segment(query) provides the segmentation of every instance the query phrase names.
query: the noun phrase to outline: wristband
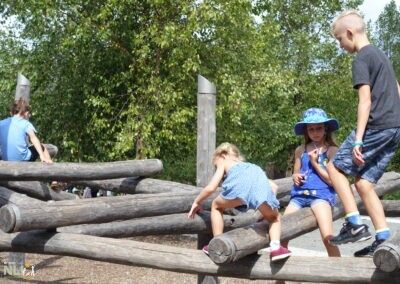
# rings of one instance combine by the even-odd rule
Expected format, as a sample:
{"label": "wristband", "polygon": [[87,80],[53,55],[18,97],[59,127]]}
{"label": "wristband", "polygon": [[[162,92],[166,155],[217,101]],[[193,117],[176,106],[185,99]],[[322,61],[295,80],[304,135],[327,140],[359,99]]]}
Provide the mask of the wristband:
{"label": "wristband", "polygon": [[364,145],[363,141],[359,140],[356,140],[352,145],[354,147],[359,146],[363,147],[361,146],[365,146]]}

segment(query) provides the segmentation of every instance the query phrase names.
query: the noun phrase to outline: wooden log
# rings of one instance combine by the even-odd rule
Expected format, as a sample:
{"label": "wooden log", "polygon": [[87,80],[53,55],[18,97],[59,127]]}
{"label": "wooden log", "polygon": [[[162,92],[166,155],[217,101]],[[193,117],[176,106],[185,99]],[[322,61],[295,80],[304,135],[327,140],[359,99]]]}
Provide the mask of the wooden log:
{"label": "wooden log", "polygon": [[61,181],[84,180],[84,179],[91,180],[107,179],[137,176],[152,176],[161,172],[163,168],[162,161],[155,159],[150,159],[148,160],[138,160],[96,163],[52,163],[52,164],[37,162],[29,163],[25,163],[9,161],[0,161],[0,180],[15,181],[24,181],[31,180],[50,181],[54,180]]}
{"label": "wooden log", "polygon": [[0,186],[0,207],[9,204],[13,204],[17,205],[43,203],[42,201],[35,199],[29,197],[23,194],[17,193],[4,187]]}
{"label": "wooden log", "polygon": [[[23,231],[37,229],[49,229],[64,226],[93,223],[102,223],[135,218],[169,214],[180,212],[188,212],[192,202],[197,193],[190,195],[185,195],[166,193],[168,194],[155,194],[108,197],[104,197],[89,199],[68,200],[47,202],[43,202],[39,204],[20,204],[17,206],[12,204],[4,206],[0,209],[0,228],[5,232],[10,232]],[[210,207],[211,198],[205,204]]]}
{"label": "wooden log", "polygon": [[129,178],[112,179],[104,180],[97,180],[89,181],[85,180],[79,181],[73,181],[69,184],[76,186],[77,185],[87,186],[93,189],[106,190],[112,191],[117,193],[138,194],[148,194],[163,193],[170,192],[177,193],[181,192],[182,194],[189,193],[193,193],[193,191],[200,191],[201,188],[194,186],[170,181],[147,178],[135,177]]}
{"label": "wooden log", "polygon": [[[138,194],[149,194],[170,192],[186,194],[187,193],[192,194],[194,190],[198,192],[203,188],[200,186],[195,186],[169,181],[149,178],[135,177],[128,177],[130,178],[125,178],[102,180],[83,180],[71,181],[70,184],[76,186],[76,185],[85,186],[95,189],[112,191],[117,193]],[[293,184],[291,176],[290,178],[285,178],[274,180],[274,181],[278,186],[278,198],[287,197],[290,193]]]}
{"label": "wooden log", "polygon": [[[188,219],[186,213],[140,218],[129,220],[98,224],[87,224],[57,228],[58,232],[83,234],[106,237],[119,238],[124,238],[137,236],[175,234],[185,234],[208,233],[212,232],[211,228],[210,213],[208,212],[203,212],[192,219]],[[250,212],[235,216],[224,215],[225,230],[230,230],[252,224],[258,221],[261,215],[257,212]]]}
{"label": "wooden log", "polygon": [[46,183],[35,181],[0,181],[0,185],[1,185],[21,194],[25,194],[30,197],[45,201],[50,200],[57,200],[55,201],[64,200],[74,200],[78,198],[77,195],[62,191],[54,190],[49,187]]}
{"label": "wooden log", "polygon": [[[268,230],[268,224],[265,222],[262,222],[243,228],[236,229],[216,237],[212,239],[209,245],[210,258],[215,262],[220,264],[235,261],[245,256],[255,252],[268,245],[269,241]],[[297,236],[311,231],[317,228],[317,222],[310,208],[304,208],[294,214],[290,214],[282,218],[282,227],[281,240],[288,240],[297,237]],[[400,188],[400,175],[396,173],[387,173],[378,183],[375,188],[376,193],[380,196]],[[333,219],[335,220],[339,218],[343,215],[344,211],[343,207],[339,204],[333,211]],[[355,201],[358,205],[362,202],[358,196]]]}
{"label": "wooden log", "polygon": [[140,266],[184,273],[202,274],[249,279],[270,279],[306,282],[363,283],[398,283],[400,272],[385,273],[377,270],[371,259],[348,257],[338,258],[316,257],[300,257],[292,256],[287,261],[278,263],[271,263],[267,257],[256,255],[245,258],[233,264],[225,265],[218,265],[212,262],[205,254],[198,250],[119,239],[104,238],[86,235],[32,231],[23,233],[7,234],[0,232],[0,251],[11,251],[71,256],[99,261],[129,265]]}
{"label": "wooden log", "polygon": [[[400,217],[400,200],[381,200],[381,202],[383,206],[386,218],[387,217]],[[365,209],[364,205],[361,205],[360,208],[360,212],[361,214],[365,214],[367,215],[366,209]]]}
{"label": "wooden log", "polygon": [[400,269],[400,233],[396,232],[391,238],[383,243],[379,246],[377,248],[374,253],[373,258],[374,263],[376,267],[385,272],[391,272],[396,271]]}

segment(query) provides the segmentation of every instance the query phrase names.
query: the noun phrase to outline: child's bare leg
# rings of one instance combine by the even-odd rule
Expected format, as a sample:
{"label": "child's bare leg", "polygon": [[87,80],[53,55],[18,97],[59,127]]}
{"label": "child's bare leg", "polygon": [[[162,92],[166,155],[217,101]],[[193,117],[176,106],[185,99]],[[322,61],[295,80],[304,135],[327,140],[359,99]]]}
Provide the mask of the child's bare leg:
{"label": "child's bare leg", "polygon": [[213,201],[211,207],[211,219],[213,234],[214,237],[219,235],[223,233],[224,226],[223,217],[223,213],[225,209],[229,208],[233,208],[239,206],[243,204],[242,200],[238,198],[231,200],[225,199],[220,196],[217,196]]}
{"label": "child's bare leg", "polygon": [[358,210],[353,193],[351,189],[350,184],[345,175],[341,172],[334,166],[332,162],[327,164],[327,169],[334,188],[340,199],[343,205],[344,209],[346,213],[354,212],[358,211]]}
{"label": "child's bare leg", "polygon": [[329,243],[329,239],[332,237],[333,231],[332,210],[330,205],[326,202],[321,201],[311,206],[311,208],[316,218],[319,227],[322,240],[326,248],[327,252],[330,257],[340,257],[340,252],[337,246],[333,246]]}
{"label": "child's bare leg", "polygon": [[263,216],[269,223],[269,236],[271,241],[280,241],[281,229],[280,215],[278,210],[277,209],[273,209],[264,203],[264,204],[260,205],[258,209]]}
{"label": "child's bare leg", "polygon": [[384,229],[388,227],[385,216],[382,204],[374,189],[374,185],[365,179],[357,178],[355,182],[355,185],[358,192],[371,219],[375,229],[376,230]]}
{"label": "child's bare leg", "polygon": [[[300,208],[292,203],[289,203],[289,204],[286,208],[283,214],[283,215],[287,215],[295,212],[299,210]],[[288,245],[289,241],[284,241],[286,242],[282,242],[282,246],[287,247],[288,247]]]}

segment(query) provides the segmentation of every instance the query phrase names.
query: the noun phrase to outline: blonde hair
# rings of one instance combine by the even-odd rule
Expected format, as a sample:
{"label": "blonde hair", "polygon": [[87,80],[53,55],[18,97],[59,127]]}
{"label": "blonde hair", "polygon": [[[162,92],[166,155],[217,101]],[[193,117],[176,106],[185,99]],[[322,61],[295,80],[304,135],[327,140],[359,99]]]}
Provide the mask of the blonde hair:
{"label": "blonde hair", "polygon": [[[357,32],[361,33],[365,33],[366,31],[366,25],[364,21],[363,16],[356,10],[348,10],[343,12],[338,16],[336,17],[331,26],[331,34],[334,35],[336,30],[339,26],[343,29],[349,29],[349,28],[353,29]],[[338,24],[340,21],[340,25]]]}
{"label": "blonde hair", "polygon": [[217,147],[213,154],[213,162],[217,157],[221,157],[223,155],[232,155],[239,159],[240,161],[244,161],[246,159],[242,155],[237,147],[233,144],[226,142],[224,142]]}

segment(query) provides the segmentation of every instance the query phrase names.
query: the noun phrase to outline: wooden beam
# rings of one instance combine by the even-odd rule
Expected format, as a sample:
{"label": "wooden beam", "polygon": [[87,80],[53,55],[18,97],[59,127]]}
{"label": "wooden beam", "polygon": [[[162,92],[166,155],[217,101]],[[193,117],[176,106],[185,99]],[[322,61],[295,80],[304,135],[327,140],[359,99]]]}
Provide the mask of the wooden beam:
{"label": "wooden beam", "polygon": [[[386,218],[387,217],[400,217],[400,200],[381,200],[381,202],[383,206]],[[360,208],[360,213],[368,215],[364,206],[365,205],[361,205]]]}
{"label": "wooden beam", "polygon": [[21,194],[25,194],[30,197],[45,201],[50,200],[57,200],[55,201],[64,200],[74,200],[78,198],[78,196],[64,191],[56,190],[51,189],[46,183],[35,181],[0,181],[0,185],[1,185]]}
{"label": "wooden beam", "polygon": [[[221,264],[235,261],[245,256],[255,252],[268,245],[269,241],[268,230],[268,224],[265,222],[261,222],[254,225],[241,228],[230,231],[212,239],[209,245],[210,258],[215,262]],[[288,240],[297,237],[297,236],[311,231],[317,228],[317,222],[310,208],[304,208],[294,214],[290,214],[282,217],[282,227],[281,240]],[[378,183],[375,187],[375,191],[380,196],[400,188],[400,175],[396,173],[387,173]],[[344,213],[343,207],[339,204],[333,211],[333,220],[339,219]],[[358,196],[355,201],[358,205],[362,202]]]}
{"label": "wooden beam", "polygon": [[161,172],[163,168],[162,161],[155,159],[151,159],[147,160],[138,160],[96,163],[53,163],[51,164],[39,162],[25,163],[9,161],[0,161],[0,180],[12,181],[22,181],[33,180],[50,181],[54,180],[61,181],[84,180],[84,179],[91,180],[107,179],[138,176],[152,176]]}
{"label": "wooden beam", "polygon": [[378,271],[370,258],[361,258],[347,257],[339,258],[317,257],[300,257],[292,256],[287,261],[278,263],[271,263],[267,257],[256,255],[247,257],[235,263],[227,265],[218,265],[212,262],[210,258],[198,250],[140,242],[129,240],[105,238],[84,235],[35,231],[21,233],[7,234],[0,232],[0,251],[13,251],[31,253],[62,255],[89,259],[106,262],[147,267],[183,273],[202,274],[249,279],[269,279],[305,282],[364,283],[398,283],[400,272],[387,273]]}
{"label": "wooden beam", "polygon": [[29,197],[24,194],[17,193],[4,187],[0,186],[0,207],[9,204],[21,205],[32,204],[39,204],[43,203],[42,201],[32,198]]}
{"label": "wooden beam", "polygon": [[[189,211],[191,204],[197,193],[184,195],[178,194],[167,193],[163,194],[154,194],[106,197],[72,200],[55,201],[49,202],[42,202],[38,204],[18,204],[18,206],[12,204],[4,206],[0,208],[0,228],[5,232],[12,232],[39,229],[49,229],[64,226],[94,223],[104,223],[119,220],[123,220],[135,218],[171,214]],[[205,202],[206,207],[210,207],[211,199]]]}
{"label": "wooden beam", "polygon": [[191,193],[202,190],[201,188],[194,186],[170,181],[147,178],[135,177],[131,177],[125,178],[103,180],[99,180],[87,181],[88,180],[74,181],[70,182],[71,185],[78,185],[87,186],[93,189],[106,190],[112,191],[117,193],[138,194],[150,194],[171,192],[176,193]]}
{"label": "wooden beam", "polygon": [[[98,224],[87,224],[72,226],[57,228],[58,232],[83,234],[88,235],[117,238],[124,238],[136,236],[154,235],[177,234],[211,233],[210,212],[203,212],[192,219],[187,219],[187,213],[174,214],[142,218]],[[250,212],[235,216],[224,215],[225,230],[230,230],[253,224],[259,220],[261,215],[257,212]]]}
{"label": "wooden beam", "polygon": [[398,271],[400,268],[400,233],[396,232],[391,238],[383,243],[379,246],[377,248],[374,253],[373,258],[374,263],[376,267],[385,272],[389,272]]}

